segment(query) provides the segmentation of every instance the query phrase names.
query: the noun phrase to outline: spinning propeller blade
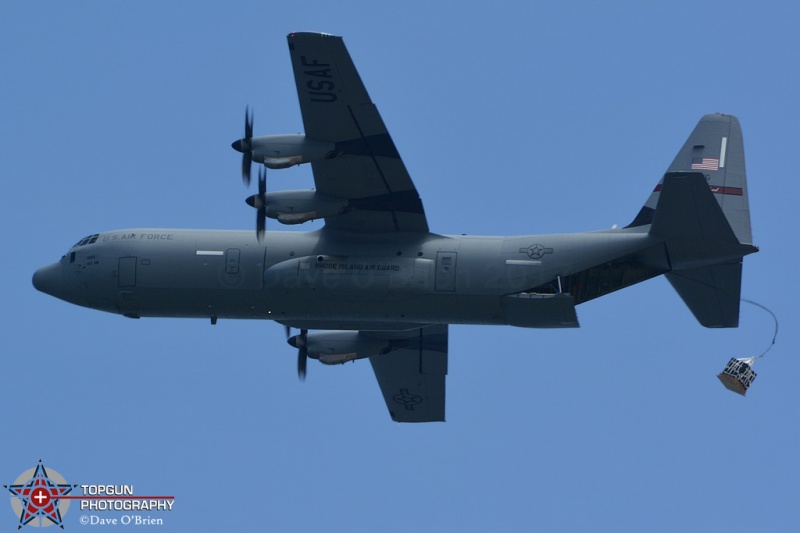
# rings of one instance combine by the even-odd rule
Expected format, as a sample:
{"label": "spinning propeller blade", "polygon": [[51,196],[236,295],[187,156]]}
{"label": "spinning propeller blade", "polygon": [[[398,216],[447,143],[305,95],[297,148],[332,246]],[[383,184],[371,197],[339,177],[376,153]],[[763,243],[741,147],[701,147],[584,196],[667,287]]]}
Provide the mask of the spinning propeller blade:
{"label": "spinning propeller blade", "polygon": [[259,243],[263,241],[266,227],[266,167],[260,167],[259,172],[258,195],[259,201],[257,203],[257,219],[256,223],[257,239]]}
{"label": "spinning propeller blade", "polygon": [[243,154],[241,171],[244,184],[249,187],[251,177],[252,153],[252,144],[251,140],[253,135],[253,114],[247,105],[245,116],[245,134],[243,138],[234,142],[231,147]]}
{"label": "spinning propeller blade", "polygon": [[256,228],[258,243],[262,242],[265,233],[266,225],[266,209],[267,205],[266,194],[266,169],[262,167],[259,170],[259,176],[258,193],[251,196],[246,199],[246,203],[257,210]]}
{"label": "spinning propeller blade", "polygon": [[[308,329],[301,329],[299,335],[288,338],[289,344],[298,349],[298,376],[301,381],[304,381],[306,376],[307,370],[308,348]],[[286,326],[287,337],[290,333],[290,327]]]}

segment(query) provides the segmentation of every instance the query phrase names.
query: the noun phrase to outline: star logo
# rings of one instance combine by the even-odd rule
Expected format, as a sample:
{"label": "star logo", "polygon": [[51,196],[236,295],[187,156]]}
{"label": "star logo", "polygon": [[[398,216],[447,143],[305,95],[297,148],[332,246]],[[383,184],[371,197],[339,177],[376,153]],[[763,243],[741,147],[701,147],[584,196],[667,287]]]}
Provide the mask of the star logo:
{"label": "star logo", "polygon": [[532,259],[538,259],[542,258],[546,254],[552,254],[555,250],[552,248],[547,248],[540,244],[534,244],[526,248],[520,248],[519,251],[521,253],[525,253]]}
{"label": "star logo", "polygon": [[414,406],[418,405],[423,401],[422,397],[409,393],[408,389],[400,389],[400,393],[392,397],[394,401],[404,406],[405,410],[414,410]]}
{"label": "star logo", "polygon": [[70,493],[78,485],[69,485],[59,473],[51,469],[47,470],[40,460],[36,467],[25,472],[18,477],[12,485],[4,485],[14,497],[11,498],[12,507],[16,514],[20,516],[18,529],[29,524],[35,527],[57,525],[63,529],[62,518],[69,506],[69,500],[60,501],[60,498]]}

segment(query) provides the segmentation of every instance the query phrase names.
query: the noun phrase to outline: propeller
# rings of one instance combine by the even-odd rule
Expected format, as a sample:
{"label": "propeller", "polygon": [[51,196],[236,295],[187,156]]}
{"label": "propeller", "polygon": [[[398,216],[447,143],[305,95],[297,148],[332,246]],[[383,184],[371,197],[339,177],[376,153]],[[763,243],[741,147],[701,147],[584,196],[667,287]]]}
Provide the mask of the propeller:
{"label": "propeller", "polygon": [[258,242],[262,242],[266,227],[266,209],[267,205],[266,198],[266,169],[262,166],[259,171],[258,193],[247,198],[245,203],[257,209],[256,229]]}
{"label": "propeller", "polygon": [[242,163],[242,178],[245,185],[249,186],[251,179],[252,151],[252,145],[251,141],[253,134],[253,114],[247,105],[245,116],[245,134],[243,138],[232,143],[232,147],[243,154]]}
{"label": "propeller", "polygon": [[[301,329],[299,335],[288,338],[288,343],[292,346],[298,348],[298,376],[301,381],[305,381],[308,355],[308,329]],[[287,325],[286,332],[288,337],[290,333],[290,329]]]}
{"label": "propeller", "polygon": [[257,237],[258,243],[262,242],[265,233],[266,225],[266,168],[262,166],[259,170],[258,195],[259,199],[257,210],[257,219],[256,223]]}

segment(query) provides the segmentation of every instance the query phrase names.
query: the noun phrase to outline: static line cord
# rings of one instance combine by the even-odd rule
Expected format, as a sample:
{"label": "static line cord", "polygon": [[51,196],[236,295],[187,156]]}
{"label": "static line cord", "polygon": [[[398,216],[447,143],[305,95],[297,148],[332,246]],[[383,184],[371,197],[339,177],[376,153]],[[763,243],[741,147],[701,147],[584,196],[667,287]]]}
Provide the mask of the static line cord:
{"label": "static line cord", "polygon": [[[769,309],[763,305],[748,299],[740,297],[740,301],[751,304],[764,310],[772,316],[775,326],[773,337],[771,342],[765,351],[758,355],[751,358],[753,360],[761,358],[769,352],[775,344],[779,328],[777,316]],[[699,284],[716,290],[716,286],[706,283],[699,282],[701,283]],[[673,274],[680,276],[680,273],[673,272]],[[725,293],[730,294],[730,291]]]}
{"label": "static line cord", "polygon": [[753,359],[762,358],[766,353],[770,351],[775,344],[779,328],[778,320],[775,314],[769,309],[763,305],[749,299],[741,298],[741,301],[751,304],[760,308],[768,312],[772,317],[774,321],[775,326],[774,333],[771,343],[765,351],[759,355],[754,357]]}

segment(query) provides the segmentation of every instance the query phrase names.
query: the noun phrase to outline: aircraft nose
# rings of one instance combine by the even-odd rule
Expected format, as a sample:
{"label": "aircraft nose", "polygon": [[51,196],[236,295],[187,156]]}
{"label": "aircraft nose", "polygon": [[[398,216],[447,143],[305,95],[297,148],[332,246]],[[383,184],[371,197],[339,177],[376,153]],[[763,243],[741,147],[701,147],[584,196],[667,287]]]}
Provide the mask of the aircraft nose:
{"label": "aircraft nose", "polygon": [[58,262],[38,269],[34,274],[32,281],[35,288],[40,291],[51,295],[56,296],[59,291],[62,280],[62,275],[61,266]]}

